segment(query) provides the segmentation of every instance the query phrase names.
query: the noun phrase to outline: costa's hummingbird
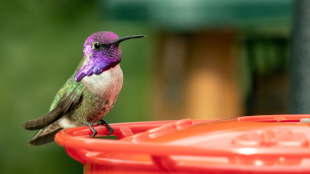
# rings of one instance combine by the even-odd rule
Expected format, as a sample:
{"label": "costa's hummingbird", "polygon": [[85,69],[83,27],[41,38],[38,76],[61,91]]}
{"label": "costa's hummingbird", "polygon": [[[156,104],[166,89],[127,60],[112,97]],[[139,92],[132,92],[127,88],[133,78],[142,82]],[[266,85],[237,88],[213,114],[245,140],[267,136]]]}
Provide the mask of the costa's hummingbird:
{"label": "costa's hummingbird", "polygon": [[107,31],[102,31],[93,34],[86,39],[83,50],[84,56],[82,60],[73,74],[66,82],[58,92],[55,97],[47,114],[36,119],[23,123],[23,127],[28,130],[38,130],[34,137],[29,143],[31,145],[40,145],[48,143],[54,140],[54,136],[59,130],[81,126],[89,126],[93,132],[92,137],[94,137],[97,133],[95,129],[91,126],[104,123],[110,131],[108,135],[114,132],[110,125],[102,119],[110,110],[114,105],[123,84],[123,74],[119,64],[120,64],[122,57],[122,51],[119,44],[123,41],[130,39],[145,37],[141,35],[130,36],[119,38],[115,33]]}

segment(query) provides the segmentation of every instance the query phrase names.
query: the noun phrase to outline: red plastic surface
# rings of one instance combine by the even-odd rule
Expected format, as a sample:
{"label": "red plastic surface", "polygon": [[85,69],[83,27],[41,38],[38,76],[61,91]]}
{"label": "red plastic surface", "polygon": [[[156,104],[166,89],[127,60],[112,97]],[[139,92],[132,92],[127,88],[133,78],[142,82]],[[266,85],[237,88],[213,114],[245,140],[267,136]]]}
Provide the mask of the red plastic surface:
{"label": "red plastic surface", "polygon": [[[80,127],[61,131],[56,134],[55,139],[57,143],[63,146],[71,157],[81,162],[85,167],[85,173],[138,173],[206,173],[210,172],[215,173],[310,173],[310,151],[309,147],[310,133],[310,127],[306,124],[299,124],[300,118],[310,118],[310,115],[273,115],[271,116],[263,116],[241,117],[233,119],[219,120],[214,121],[206,120],[193,121],[189,119],[177,121],[166,121],[111,124],[115,131],[112,134],[117,136],[119,140],[113,140],[90,138],[91,132],[88,127]],[[104,125],[94,126],[98,132],[98,136],[103,136],[109,132]]]}

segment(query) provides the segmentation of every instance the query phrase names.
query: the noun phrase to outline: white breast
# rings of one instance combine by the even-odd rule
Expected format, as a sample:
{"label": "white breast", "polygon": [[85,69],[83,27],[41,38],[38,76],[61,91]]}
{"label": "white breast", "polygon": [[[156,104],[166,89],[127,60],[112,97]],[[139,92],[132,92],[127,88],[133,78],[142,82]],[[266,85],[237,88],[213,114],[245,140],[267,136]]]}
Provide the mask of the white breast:
{"label": "white breast", "polygon": [[117,66],[101,73],[100,75],[96,75],[94,74],[91,76],[87,76],[83,78],[82,82],[86,88],[87,88],[95,95],[105,97],[109,96],[113,97],[118,95],[122,87],[123,81],[123,74],[119,64]]}

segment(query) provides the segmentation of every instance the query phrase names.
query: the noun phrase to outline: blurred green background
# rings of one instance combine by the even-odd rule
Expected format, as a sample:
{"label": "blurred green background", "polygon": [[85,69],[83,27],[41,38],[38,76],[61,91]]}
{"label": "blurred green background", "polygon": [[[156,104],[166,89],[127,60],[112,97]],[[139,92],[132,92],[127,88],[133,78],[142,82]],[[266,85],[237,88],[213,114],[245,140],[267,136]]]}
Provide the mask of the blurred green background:
{"label": "blurred green background", "polygon": [[88,36],[97,31],[112,31],[121,36],[144,34],[150,38],[137,41],[122,43],[123,55],[122,67],[124,75],[124,86],[116,105],[107,118],[107,122],[123,122],[145,120],[144,116],[147,115],[146,101],[148,85],[146,75],[150,73],[152,45],[151,40],[152,31],[147,27],[130,23],[104,22],[100,13],[97,1],[63,1],[59,0],[53,1],[26,0],[18,1],[0,1],[0,24],[0,53],[1,61],[0,65],[1,83],[0,87],[1,91],[0,110],[1,117],[0,128],[0,163],[1,173],[51,173],[82,173],[82,165],[69,157],[63,148],[53,142],[44,146],[32,147],[27,145],[35,132],[26,131],[21,127],[22,122],[44,115],[47,111],[56,93],[73,72],[82,58],[83,43]]}
{"label": "blurred green background", "polygon": [[[97,31],[114,31],[119,37],[140,34],[148,37],[122,43],[123,57],[121,65],[124,75],[124,85],[115,106],[105,118],[110,123],[166,119],[178,119],[190,117],[198,119],[221,118],[236,116],[262,114],[282,114],[287,112],[288,72],[288,56],[291,25],[292,0],[270,1],[265,0],[249,2],[245,0],[230,1],[202,0],[141,1],[137,0],[129,1],[120,0],[110,1],[54,0],[40,1],[12,0],[0,2],[0,80],[1,99],[0,104],[0,167],[2,173],[82,173],[83,166],[68,156],[63,148],[54,142],[43,146],[33,147],[26,145],[35,133],[22,129],[22,122],[42,116],[47,112],[56,93],[73,72],[82,58],[83,43],[88,36]],[[218,50],[212,48],[213,44],[218,46],[225,45]],[[215,83],[219,85],[211,89],[207,88]],[[211,66],[205,66],[205,62],[201,62],[200,57],[206,60],[206,64]],[[215,55],[219,52],[224,52],[228,55]],[[215,54],[203,54],[214,50]],[[203,103],[200,108],[195,102]],[[204,98],[204,91],[210,91]],[[209,76],[219,80],[212,81]],[[229,113],[219,112],[226,109]],[[196,72],[196,66],[202,68]],[[195,52],[196,47],[202,52]],[[178,55],[175,60],[173,55]],[[231,107],[237,110],[228,109]]]}

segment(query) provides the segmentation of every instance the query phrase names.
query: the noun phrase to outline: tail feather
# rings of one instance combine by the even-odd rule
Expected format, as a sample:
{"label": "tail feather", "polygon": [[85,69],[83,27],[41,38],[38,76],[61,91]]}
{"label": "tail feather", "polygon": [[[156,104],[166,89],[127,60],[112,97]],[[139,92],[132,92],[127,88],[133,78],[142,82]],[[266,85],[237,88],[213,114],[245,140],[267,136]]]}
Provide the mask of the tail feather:
{"label": "tail feather", "polygon": [[77,94],[75,88],[74,91],[69,94],[71,95],[64,95],[60,100],[57,106],[52,110],[45,115],[36,119],[30,120],[24,123],[23,122],[23,127],[28,130],[35,130],[42,129],[48,125],[56,121],[68,113],[73,110],[79,105],[82,100],[82,96],[80,93],[79,95]]}
{"label": "tail feather", "polygon": [[55,108],[55,109],[51,111],[45,115],[36,119],[30,120],[26,122],[23,123],[23,127],[28,130],[34,130],[41,129],[53,122],[60,118],[62,116],[63,116],[61,108]]}
{"label": "tail feather", "polygon": [[41,145],[54,141],[54,137],[56,133],[63,129],[59,126],[58,122],[55,122],[50,125],[46,127],[45,128],[38,131],[37,132],[33,138],[29,143],[29,145]]}

